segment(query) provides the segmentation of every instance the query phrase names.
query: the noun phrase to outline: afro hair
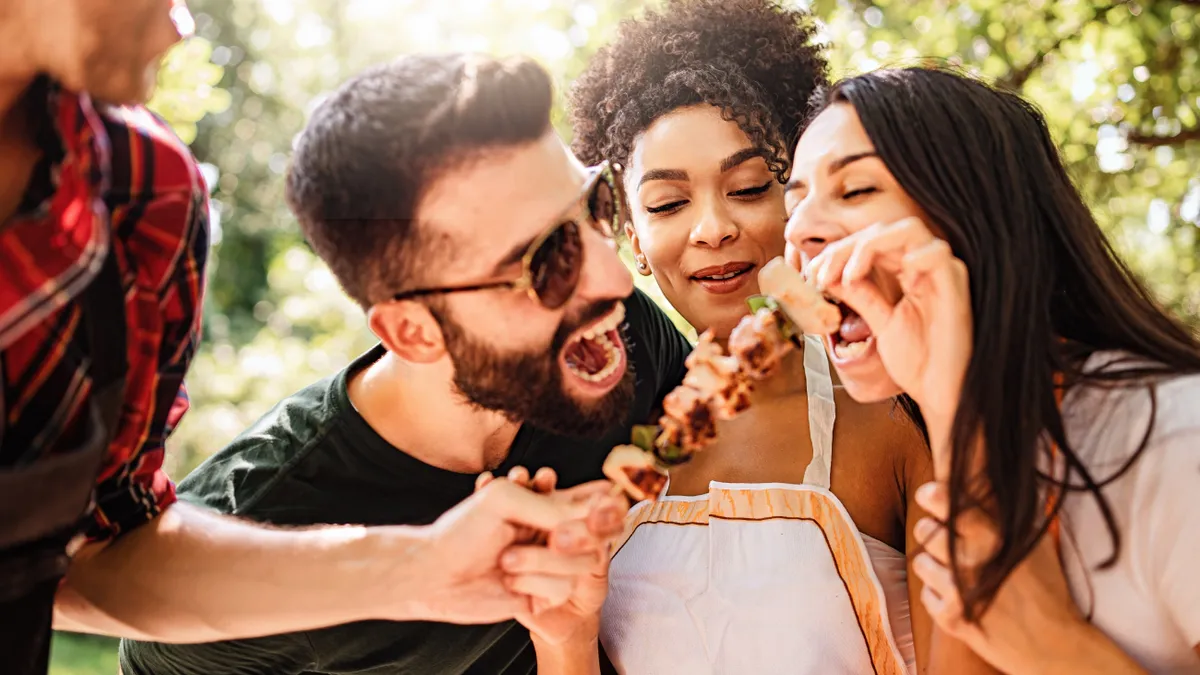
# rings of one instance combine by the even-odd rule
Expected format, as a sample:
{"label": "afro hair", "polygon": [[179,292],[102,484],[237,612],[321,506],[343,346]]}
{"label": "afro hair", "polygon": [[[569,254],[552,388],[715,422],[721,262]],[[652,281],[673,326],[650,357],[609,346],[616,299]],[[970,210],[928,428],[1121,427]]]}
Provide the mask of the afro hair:
{"label": "afro hair", "polygon": [[753,143],[769,152],[768,165],[781,181],[787,176],[790,152],[807,118],[810,95],[827,82],[827,65],[823,49],[813,41],[816,30],[811,15],[803,11],[786,9],[772,0],[669,0],[663,9],[621,23],[616,40],[599,50],[571,88],[569,103],[574,132],[573,151],[588,165],[607,159],[627,165],[636,138],[661,116],[688,105],[709,104],[721,109],[726,120],[735,121]]}

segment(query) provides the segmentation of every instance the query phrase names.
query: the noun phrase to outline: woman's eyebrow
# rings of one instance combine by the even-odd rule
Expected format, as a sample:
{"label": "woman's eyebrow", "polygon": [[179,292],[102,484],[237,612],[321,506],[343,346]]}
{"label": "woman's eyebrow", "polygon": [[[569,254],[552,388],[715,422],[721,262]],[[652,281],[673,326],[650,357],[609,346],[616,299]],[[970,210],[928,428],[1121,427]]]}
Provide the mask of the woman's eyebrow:
{"label": "woman's eyebrow", "polygon": [[[874,150],[848,154],[841,157],[829,163],[827,167],[827,174],[831,175],[843,170],[849,165],[861,160],[879,156]],[[785,186],[785,193],[800,189],[806,187],[806,183],[799,179],[790,179]]]}
{"label": "woman's eyebrow", "polygon": [[669,181],[686,181],[690,179],[686,171],[677,169],[650,169],[643,174],[639,180],[638,185],[639,188],[647,182],[656,180]]}

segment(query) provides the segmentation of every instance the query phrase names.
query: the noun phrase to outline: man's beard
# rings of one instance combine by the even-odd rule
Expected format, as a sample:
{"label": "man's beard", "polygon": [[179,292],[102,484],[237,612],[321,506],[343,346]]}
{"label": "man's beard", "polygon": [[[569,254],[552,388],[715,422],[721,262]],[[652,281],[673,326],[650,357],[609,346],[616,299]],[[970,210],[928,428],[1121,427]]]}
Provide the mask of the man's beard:
{"label": "man's beard", "polygon": [[[512,422],[527,423],[553,433],[578,437],[597,437],[628,418],[634,395],[634,376],[632,363],[626,358],[626,371],[620,382],[601,398],[586,402],[577,401],[565,389],[558,357],[571,334],[579,328],[608,313],[613,307],[613,303],[601,303],[576,316],[564,318],[548,348],[523,352],[502,352],[468,335],[458,323],[443,312],[433,311],[442,329],[445,344],[455,368],[454,385],[467,401],[480,408],[500,413]],[[622,326],[622,341],[628,350],[629,341]]]}

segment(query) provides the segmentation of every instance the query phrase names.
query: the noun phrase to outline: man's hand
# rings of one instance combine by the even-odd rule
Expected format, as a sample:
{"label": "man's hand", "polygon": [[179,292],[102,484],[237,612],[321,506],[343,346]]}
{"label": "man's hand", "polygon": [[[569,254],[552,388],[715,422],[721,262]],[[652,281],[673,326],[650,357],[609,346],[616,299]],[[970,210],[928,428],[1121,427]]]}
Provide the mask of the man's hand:
{"label": "man's hand", "polygon": [[[589,483],[581,496],[591,505],[586,519],[565,523],[546,539],[542,537],[527,537],[504,553],[501,559],[501,567],[508,575],[509,589],[532,597],[531,611],[516,618],[527,627],[540,645],[556,647],[568,642],[579,643],[595,642],[599,627],[599,613],[606,596],[610,542],[623,530],[623,517],[629,506],[623,496],[613,494],[610,483],[600,480],[599,485],[609,488],[597,495]],[[557,478],[552,469],[542,468],[530,481],[527,471],[519,466],[510,472],[508,479],[543,494],[553,492]],[[493,479],[484,473],[476,484],[480,487],[488,485]],[[579,487],[556,494],[573,494]]]}
{"label": "man's hand", "polygon": [[[431,620],[465,624],[498,622],[534,613],[533,597],[540,598],[539,609],[559,606],[569,599],[573,580],[558,578],[541,579],[528,594],[515,590],[500,567],[500,557],[509,547],[561,529],[568,540],[579,531],[571,523],[587,522],[595,499],[604,498],[610,490],[610,483],[600,481],[549,494],[538,494],[510,480],[493,480],[484,485],[474,494],[446,513],[425,530],[419,553],[420,568],[429,582],[422,587],[423,607],[419,613]],[[591,540],[587,545],[597,549],[602,543]]]}

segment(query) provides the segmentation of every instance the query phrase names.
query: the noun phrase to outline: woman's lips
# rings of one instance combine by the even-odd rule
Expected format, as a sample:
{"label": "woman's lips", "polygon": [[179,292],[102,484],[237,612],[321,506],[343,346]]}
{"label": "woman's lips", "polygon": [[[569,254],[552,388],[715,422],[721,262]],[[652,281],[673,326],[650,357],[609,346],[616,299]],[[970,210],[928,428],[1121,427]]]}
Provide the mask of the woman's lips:
{"label": "woman's lips", "polygon": [[752,272],[756,266],[752,263],[746,262],[736,262],[717,266],[711,266],[698,270],[691,276],[691,280],[698,284],[708,292],[715,294],[729,294],[740,290],[753,280]]}

